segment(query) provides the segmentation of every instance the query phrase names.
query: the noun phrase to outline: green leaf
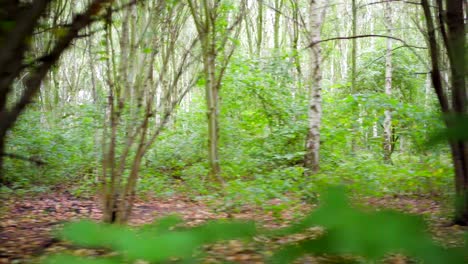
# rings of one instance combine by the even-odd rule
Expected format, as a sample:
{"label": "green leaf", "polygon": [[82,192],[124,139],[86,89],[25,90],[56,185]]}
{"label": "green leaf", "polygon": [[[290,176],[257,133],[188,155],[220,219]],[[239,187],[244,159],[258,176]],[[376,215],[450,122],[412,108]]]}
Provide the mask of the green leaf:
{"label": "green leaf", "polygon": [[144,48],[142,51],[143,53],[148,54],[152,53],[153,49],[151,48]]}
{"label": "green leaf", "polygon": [[98,264],[114,264],[119,263],[118,261],[109,259],[87,259],[74,256],[66,255],[57,255],[46,258],[43,263],[46,264]]}
{"label": "green leaf", "polygon": [[434,133],[430,138],[428,143],[428,147],[441,143],[448,141],[446,140],[453,141],[468,141],[468,116],[464,115],[458,116],[450,115],[445,117],[446,122],[449,127],[447,127]]}
{"label": "green leaf", "polygon": [[170,228],[181,222],[180,218],[172,216],[164,218],[152,227],[146,227],[142,230],[132,230],[128,228],[111,225],[99,224],[89,221],[84,221],[67,225],[62,232],[62,237],[73,242],[77,245],[91,247],[109,247],[123,253],[133,260],[142,259],[153,261],[166,261],[172,258],[190,258],[199,247],[205,244],[219,241],[252,237],[256,232],[255,224],[253,222],[219,221],[211,222],[201,226],[190,229],[169,231]]}
{"label": "green leaf", "polygon": [[9,31],[15,27],[16,23],[15,21],[5,20],[1,21],[0,22],[0,29],[3,31]]}
{"label": "green leaf", "polygon": [[462,249],[444,249],[433,242],[421,217],[406,215],[391,211],[369,212],[362,212],[354,208],[350,207],[343,188],[331,188],[323,196],[323,205],[301,222],[288,229],[281,231],[285,234],[296,233],[302,231],[311,226],[323,226],[326,230],[326,234],[317,240],[307,240],[295,245],[286,246],[272,257],[271,261],[276,264],[286,260],[290,261],[307,253],[324,254],[350,254],[365,257],[374,261],[383,258],[386,254],[401,252],[410,256],[422,259],[427,263],[464,263],[464,255]]}

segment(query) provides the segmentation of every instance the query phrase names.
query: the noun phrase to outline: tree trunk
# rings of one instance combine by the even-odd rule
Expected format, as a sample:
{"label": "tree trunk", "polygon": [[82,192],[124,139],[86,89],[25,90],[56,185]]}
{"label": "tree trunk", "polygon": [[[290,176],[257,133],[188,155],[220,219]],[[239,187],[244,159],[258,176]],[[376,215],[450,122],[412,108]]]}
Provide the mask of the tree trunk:
{"label": "tree trunk", "polygon": [[[308,86],[309,90],[308,119],[308,133],[306,139],[306,153],[304,159],[304,166],[310,171],[307,173],[315,173],[319,171],[320,131],[322,112],[322,105],[321,84],[322,78],[321,63],[322,57],[320,44],[315,44],[310,49],[310,54],[311,66]],[[324,2],[320,0],[312,0],[310,3],[310,42],[313,43],[318,42],[322,39],[320,34],[325,10],[322,13],[320,8],[324,8]]]}
{"label": "tree trunk", "polygon": [[263,0],[258,0],[258,8],[257,27],[257,48],[256,53],[257,51],[257,56],[259,56],[261,55],[261,51],[263,40],[263,23],[264,25],[263,18]]}
{"label": "tree trunk", "polygon": [[292,47],[294,58],[294,64],[296,69],[298,82],[300,82],[302,73],[300,58],[299,42],[300,30],[300,9],[296,0],[291,0],[292,11],[293,15],[293,28]]}
{"label": "tree trunk", "polygon": [[[384,154],[383,157],[385,163],[392,163],[391,158],[392,153],[393,149],[392,144],[393,146],[392,125],[392,109],[386,109],[385,114],[383,126],[384,128],[383,134],[384,138],[383,149]],[[385,77],[385,93],[388,99],[391,99],[392,89],[392,40],[389,38],[387,38],[386,58]],[[385,11],[385,24],[388,36],[391,36],[392,32],[392,17],[391,2],[386,2]]]}
{"label": "tree trunk", "polygon": [[219,147],[219,87],[217,87],[215,72],[215,63],[216,59],[214,54],[214,50],[208,52],[205,57],[204,62],[206,82],[205,90],[206,90],[207,113],[208,123],[208,148],[209,152],[208,154],[210,170],[209,174],[210,178],[218,180],[222,183],[224,182],[220,174],[221,173],[219,153],[218,149]]}
{"label": "tree trunk", "polygon": [[0,131],[0,186],[4,186],[8,185],[8,182],[5,177],[3,164],[4,158],[5,149],[5,145],[6,131]]}
{"label": "tree trunk", "polygon": [[274,49],[277,50],[278,50],[280,43],[280,35],[279,33],[281,16],[281,12],[283,5],[283,0],[275,0],[275,4],[274,9],[275,9],[274,20],[274,44]]}
{"label": "tree trunk", "polygon": [[450,144],[453,159],[455,174],[456,197],[455,212],[454,219],[454,223],[459,225],[466,226],[468,225],[468,169],[467,165],[468,159],[468,145],[464,142],[454,142]]}
{"label": "tree trunk", "polygon": [[[352,41],[351,62],[351,89],[350,94],[353,95],[356,91],[356,71],[357,49],[357,39],[353,37]],[[352,36],[356,36],[357,34],[357,11],[356,0],[352,0]],[[356,122],[353,122],[352,129],[351,152],[354,154],[356,150],[356,140],[354,136],[355,135],[356,135],[357,130],[357,126]]]}
{"label": "tree trunk", "polygon": [[[211,1],[205,0],[199,2],[191,0],[187,0],[200,40],[203,59],[203,63],[205,80],[205,88],[207,107],[208,131],[208,157],[210,169],[208,177],[218,180],[221,184],[225,184],[221,174],[219,151],[219,114],[220,110],[219,93],[223,77],[228,65],[230,59],[234,51],[235,45],[228,46],[229,38],[237,38],[239,25],[242,20],[245,13],[245,1],[240,1],[240,9],[237,14],[233,14],[234,18],[231,25],[226,25],[224,35],[219,34],[223,31],[217,27],[220,12],[225,12],[219,5],[219,1],[215,1],[217,4]],[[219,46],[220,42],[222,46]]]}
{"label": "tree trunk", "polygon": [[[463,0],[456,0],[446,1],[447,12],[444,15],[443,5],[441,0],[437,1],[438,7],[438,16],[440,24],[437,29],[435,27],[430,6],[428,0],[422,0],[422,5],[425,17],[428,34],[429,53],[431,58],[431,77],[434,89],[438,99],[442,112],[446,115],[451,115],[457,117],[462,116],[467,114],[467,101],[465,71],[465,28],[463,14]],[[467,142],[454,139],[450,139],[450,145],[455,173],[455,185],[456,197],[455,212],[453,223],[464,226],[468,226],[468,147]],[[448,99],[448,94],[442,83],[442,77],[439,59],[439,49],[436,36],[436,30],[441,34],[447,53],[449,59],[450,69],[452,76],[449,89],[452,95],[451,103]],[[445,123],[448,129],[453,128],[453,120],[445,119]],[[445,28],[448,27],[448,35]]]}
{"label": "tree trunk", "polygon": [[[465,65],[466,61],[465,41],[465,31],[463,7],[463,0],[448,0],[446,3],[447,12],[445,17],[448,31],[447,38],[446,47],[450,64],[451,78],[451,84],[453,111],[456,116],[460,116],[467,115],[467,106],[466,73]],[[454,163],[456,191],[457,199],[454,223],[461,225],[468,226],[468,142],[459,140],[451,144]]]}

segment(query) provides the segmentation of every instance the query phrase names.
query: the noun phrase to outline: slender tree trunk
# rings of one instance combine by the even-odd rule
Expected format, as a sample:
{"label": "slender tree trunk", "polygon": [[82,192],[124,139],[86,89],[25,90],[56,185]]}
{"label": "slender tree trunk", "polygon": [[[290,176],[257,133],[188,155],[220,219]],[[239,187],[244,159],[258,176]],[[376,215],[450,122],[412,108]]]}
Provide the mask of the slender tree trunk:
{"label": "slender tree trunk", "polygon": [[214,49],[210,49],[205,56],[204,63],[206,78],[206,82],[205,86],[207,107],[208,127],[208,138],[209,152],[208,154],[210,170],[209,177],[219,180],[222,184],[224,182],[220,174],[221,173],[219,153],[219,105],[219,88],[216,81],[215,70],[216,54],[215,56],[214,45],[206,44],[212,46]]}
{"label": "slender tree trunk", "polygon": [[262,45],[263,41],[263,23],[264,25],[263,18],[263,0],[258,0],[258,8],[257,27],[257,48],[256,53],[257,51],[257,56],[260,56],[261,52]]}
{"label": "slender tree trunk", "polygon": [[[357,49],[357,39],[353,37],[352,41],[351,62],[351,93],[354,93],[356,89],[356,69]],[[352,36],[356,36],[357,34],[357,13],[356,0],[352,0]]]}
{"label": "slender tree trunk", "polygon": [[248,46],[249,54],[254,54],[254,52],[257,52],[254,47],[254,38],[255,38],[252,34],[253,23],[250,17],[248,16],[247,16],[243,19],[245,19],[245,29],[247,41]]}
{"label": "slender tree trunk", "polygon": [[292,47],[294,58],[294,63],[298,77],[298,79],[297,77],[298,83],[301,79],[302,72],[300,58],[299,54],[299,50],[300,22],[300,14],[299,16],[300,10],[298,4],[296,0],[290,0],[291,3],[293,15],[293,30]]}
{"label": "slender tree trunk", "polygon": [[[383,137],[384,135],[383,151],[384,153],[383,158],[385,163],[391,163],[391,157],[393,149],[392,144],[393,146],[392,138],[393,140],[392,131],[392,109],[385,109],[384,125],[383,123],[384,129]],[[385,93],[390,100],[392,93],[392,73],[393,69],[392,64],[392,40],[389,38],[387,38],[386,56],[385,79]],[[392,17],[391,2],[385,2],[385,24],[387,32],[387,35],[391,36],[392,32]]]}
{"label": "slender tree trunk", "polygon": [[[222,36],[218,23],[220,12],[226,12],[219,8],[219,3],[205,0],[199,2],[191,0],[187,0],[200,40],[203,59],[203,63],[205,79],[205,88],[207,107],[208,131],[208,156],[210,169],[208,177],[218,180],[221,184],[225,184],[221,174],[219,151],[219,114],[220,110],[219,93],[222,80],[230,59],[235,49],[234,45],[228,47],[229,39],[238,37],[238,30],[240,22],[244,19],[246,1],[240,1],[240,9],[238,13],[234,15],[232,25],[222,28],[227,31]],[[219,47],[220,42],[222,46]]]}
{"label": "slender tree trunk", "polygon": [[[310,47],[310,56],[311,64],[309,80],[309,94],[308,117],[308,133],[306,139],[306,153],[304,159],[304,165],[309,171],[309,173],[315,173],[319,171],[320,131],[322,112],[322,105],[321,84],[322,80],[321,61],[322,60],[320,43]],[[320,33],[323,21],[324,13],[321,8],[325,8],[323,0],[312,0],[310,3],[310,42],[312,43],[320,41],[321,37]]]}
{"label": "slender tree trunk", "polygon": [[[356,91],[356,71],[357,49],[357,39],[353,37],[352,41],[351,62],[351,89],[350,94],[353,95]],[[352,36],[356,36],[357,34],[357,13],[356,0],[352,0]],[[356,139],[354,135],[356,135],[357,130],[357,126],[356,122],[353,122],[352,129],[351,137],[352,135],[351,146],[351,152],[354,154],[356,150]]]}
{"label": "slender tree trunk", "polygon": [[275,5],[274,24],[274,48],[276,51],[279,47],[280,43],[280,33],[279,35],[280,28],[281,16],[281,12],[283,5],[283,1],[285,0],[275,0]]}

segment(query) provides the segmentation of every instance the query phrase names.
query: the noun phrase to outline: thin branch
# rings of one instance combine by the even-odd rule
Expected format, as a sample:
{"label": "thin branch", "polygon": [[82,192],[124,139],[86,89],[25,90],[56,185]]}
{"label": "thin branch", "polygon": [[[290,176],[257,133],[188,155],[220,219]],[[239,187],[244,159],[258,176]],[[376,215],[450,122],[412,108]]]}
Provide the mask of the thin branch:
{"label": "thin branch", "polygon": [[8,157],[8,158],[20,160],[29,162],[33,163],[38,166],[42,166],[47,164],[46,162],[38,158],[32,157],[26,157],[18,154],[8,153],[2,153],[0,156]]}
{"label": "thin branch", "polygon": [[309,44],[306,48],[311,48],[320,43],[325,42],[336,40],[346,40],[362,38],[374,37],[391,39],[396,40],[404,44],[405,47],[408,47],[420,49],[427,49],[427,47],[423,47],[410,45],[405,42],[405,41],[401,39],[396,37],[383,35],[373,34],[368,34],[364,35],[360,35],[343,37],[335,37],[313,42]]}
{"label": "thin branch", "polygon": [[389,2],[399,2],[407,4],[417,5],[421,5],[421,3],[419,2],[410,1],[402,0],[385,0],[383,1],[373,2],[365,4],[362,5],[357,8],[359,9],[368,6],[377,4],[381,4]]}
{"label": "thin branch", "polygon": [[83,13],[75,16],[70,26],[64,36],[57,40],[53,49],[45,56],[40,59],[39,64],[32,72],[30,77],[25,82],[25,89],[20,99],[15,104],[10,111],[2,113],[2,121],[0,124],[0,131],[5,131],[11,128],[18,118],[21,113],[32,101],[37,92],[39,91],[40,85],[48,72],[57,62],[64,51],[68,48],[79,33],[80,30],[90,25],[95,21],[93,18],[98,15],[106,5],[112,4],[113,0],[94,0]]}

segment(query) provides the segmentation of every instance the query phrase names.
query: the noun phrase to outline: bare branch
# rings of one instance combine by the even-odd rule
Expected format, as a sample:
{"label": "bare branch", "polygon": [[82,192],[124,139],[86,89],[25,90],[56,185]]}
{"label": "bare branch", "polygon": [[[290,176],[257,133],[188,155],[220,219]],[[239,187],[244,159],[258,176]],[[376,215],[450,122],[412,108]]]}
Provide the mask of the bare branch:
{"label": "bare branch", "polygon": [[421,5],[421,2],[408,1],[404,0],[382,0],[384,1],[373,2],[365,4],[362,5],[357,8],[362,8],[367,6],[379,4],[383,4],[389,2],[399,2],[407,4],[417,5]]}
{"label": "bare branch", "polygon": [[361,35],[342,37],[336,37],[322,40],[310,43],[306,48],[311,48],[318,44],[325,42],[336,40],[348,40],[362,38],[375,37],[382,38],[386,38],[396,40],[402,43],[407,47],[415,48],[420,49],[427,49],[427,47],[423,47],[410,45],[405,42],[405,41],[401,39],[396,37],[383,35],[373,34],[367,34],[365,35]]}
{"label": "bare branch", "polygon": [[10,128],[16,121],[21,112],[30,104],[33,98],[38,91],[41,83],[51,67],[56,64],[63,52],[70,46],[72,42],[78,35],[80,30],[86,27],[94,22],[94,17],[99,15],[104,6],[113,2],[113,0],[96,0],[91,3],[85,12],[76,16],[64,36],[57,41],[55,47],[45,56],[40,61],[40,63],[25,82],[26,84],[26,88],[22,96],[12,109],[11,111],[4,113],[2,117],[4,122],[1,123],[1,130],[3,131]]}
{"label": "bare branch", "polygon": [[42,166],[47,164],[46,162],[38,158],[34,157],[26,157],[18,154],[8,153],[2,153],[0,156],[2,156],[14,159],[25,161],[33,163],[38,166]]}

